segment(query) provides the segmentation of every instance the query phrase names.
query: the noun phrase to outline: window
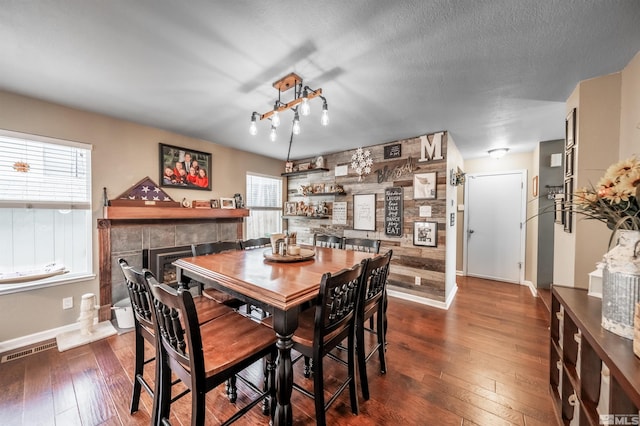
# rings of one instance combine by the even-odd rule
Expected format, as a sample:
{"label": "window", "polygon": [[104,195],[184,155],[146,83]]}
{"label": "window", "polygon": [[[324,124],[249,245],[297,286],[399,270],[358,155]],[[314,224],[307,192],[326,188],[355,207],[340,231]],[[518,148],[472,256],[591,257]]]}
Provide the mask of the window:
{"label": "window", "polygon": [[[0,288],[1,292],[10,292],[19,289],[50,285],[56,282],[85,278],[92,274],[91,145],[38,136],[0,130],[0,232],[0,239],[3,243],[3,258],[0,264],[0,279],[7,284]],[[41,278],[35,281],[28,278],[33,276]],[[65,270],[65,274],[51,274]]]}
{"label": "window", "polygon": [[272,233],[279,233],[282,229],[282,178],[247,173],[246,180],[246,188],[247,208],[250,209],[250,216],[246,218],[246,239],[268,236]]}

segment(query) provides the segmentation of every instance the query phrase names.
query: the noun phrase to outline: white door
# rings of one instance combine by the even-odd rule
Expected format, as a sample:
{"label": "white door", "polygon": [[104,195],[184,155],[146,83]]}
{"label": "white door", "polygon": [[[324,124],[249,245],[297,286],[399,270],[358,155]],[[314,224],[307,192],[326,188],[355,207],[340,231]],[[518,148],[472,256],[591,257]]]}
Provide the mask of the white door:
{"label": "white door", "polygon": [[466,261],[466,275],[508,282],[519,283],[524,280],[526,193],[526,171],[519,170],[510,172],[467,174],[465,198]]}

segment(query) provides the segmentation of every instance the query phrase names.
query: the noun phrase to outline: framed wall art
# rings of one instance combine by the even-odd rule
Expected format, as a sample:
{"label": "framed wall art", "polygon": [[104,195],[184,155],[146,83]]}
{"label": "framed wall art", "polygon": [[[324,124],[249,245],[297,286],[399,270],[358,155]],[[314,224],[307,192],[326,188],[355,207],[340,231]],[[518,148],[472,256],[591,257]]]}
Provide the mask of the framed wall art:
{"label": "framed wall art", "polygon": [[564,193],[563,210],[564,222],[563,220],[564,227],[564,231],[568,233],[572,233],[572,225],[573,211],[572,207],[573,199],[573,178],[567,178],[564,183]]}
{"label": "framed wall art", "polygon": [[576,108],[573,108],[569,113],[566,118],[565,125],[565,131],[566,135],[565,140],[565,150],[567,150],[573,146],[576,142],[575,138],[576,122]]}
{"label": "framed wall art", "polygon": [[375,215],[376,211],[375,204],[375,194],[353,194],[353,230],[366,230],[375,231]]}
{"label": "framed wall art", "polygon": [[437,247],[437,222],[427,221],[429,222],[414,222],[414,239],[413,243],[417,246]]}
{"label": "framed wall art", "polygon": [[187,148],[167,145],[160,142],[159,147],[160,154],[159,158],[160,178],[160,185],[164,187],[171,187],[198,190],[211,190],[212,186],[211,178],[212,166],[212,154]]}
{"label": "framed wall art", "polygon": [[429,173],[419,173],[414,175],[414,180],[413,184],[414,190],[414,199],[436,199],[436,172],[431,172]]}

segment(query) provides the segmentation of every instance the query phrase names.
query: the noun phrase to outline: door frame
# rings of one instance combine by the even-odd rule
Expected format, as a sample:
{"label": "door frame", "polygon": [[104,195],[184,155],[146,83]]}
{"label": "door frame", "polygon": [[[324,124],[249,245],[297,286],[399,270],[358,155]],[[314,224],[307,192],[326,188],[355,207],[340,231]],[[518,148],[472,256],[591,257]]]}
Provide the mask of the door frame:
{"label": "door frame", "polygon": [[526,254],[526,230],[527,200],[528,182],[526,169],[516,169],[516,170],[470,173],[466,174],[466,179],[464,194],[464,203],[465,208],[463,234],[463,272],[464,276],[468,275],[467,265],[468,257],[468,230],[469,212],[469,180],[477,177],[494,175],[521,174],[521,214],[520,221],[521,225],[520,232],[521,236],[520,261],[521,265],[518,284],[525,284]]}

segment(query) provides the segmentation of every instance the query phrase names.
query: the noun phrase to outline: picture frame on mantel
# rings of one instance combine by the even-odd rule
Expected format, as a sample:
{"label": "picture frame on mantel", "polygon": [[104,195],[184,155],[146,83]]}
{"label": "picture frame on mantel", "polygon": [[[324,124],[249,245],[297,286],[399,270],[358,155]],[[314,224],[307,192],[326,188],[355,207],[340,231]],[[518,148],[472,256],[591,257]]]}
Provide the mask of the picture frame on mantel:
{"label": "picture frame on mantel", "polygon": [[195,190],[206,190],[210,191],[212,187],[212,154],[187,148],[159,143],[159,163],[160,185],[163,187],[168,187]]}

